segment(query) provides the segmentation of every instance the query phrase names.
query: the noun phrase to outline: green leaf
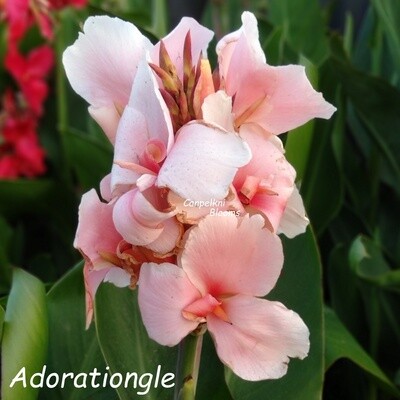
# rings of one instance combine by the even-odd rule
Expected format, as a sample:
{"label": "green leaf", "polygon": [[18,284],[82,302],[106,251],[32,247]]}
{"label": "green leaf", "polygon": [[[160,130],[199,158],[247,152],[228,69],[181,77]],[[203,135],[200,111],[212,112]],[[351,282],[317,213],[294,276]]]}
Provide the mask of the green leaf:
{"label": "green leaf", "polygon": [[[321,65],[328,55],[328,44],[325,32],[325,28],[319,3],[315,0],[269,0],[269,9],[271,22],[275,25],[283,27],[288,42],[293,49],[309,58],[315,65]],[[299,17],[304,14],[304,10],[307,10],[307,18]]]}
{"label": "green leaf", "polygon": [[334,362],[341,358],[348,358],[362,369],[372,376],[382,388],[395,397],[400,399],[400,393],[375,362],[365,351],[351,335],[343,325],[331,309],[325,308],[325,367],[326,371]]}
{"label": "green leaf", "polygon": [[5,313],[4,309],[0,306],[0,344],[1,342],[3,330],[3,327],[5,315]]}
{"label": "green leaf", "polygon": [[349,250],[349,246],[338,245],[330,254],[327,273],[327,277],[332,306],[338,316],[345,325],[356,338],[360,342],[366,346],[368,343],[368,327],[365,316],[365,312],[363,300],[358,285],[358,280],[349,264],[348,258]]}
{"label": "green leaf", "polygon": [[[30,387],[29,380],[33,374],[42,371],[44,364],[48,341],[48,318],[44,284],[22,269],[14,269],[12,287],[8,300],[6,310],[2,346],[2,387],[1,394],[3,399],[12,400],[32,400],[37,398],[37,388]],[[21,372],[21,378],[25,367],[26,385],[24,389],[22,381],[17,381],[10,387],[14,378]]]}
{"label": "green leaf", "polygon": [[206,333],[203,340],[203,345],[200,368],[196,394],[196,398],[200,400],[202,399],[219,400],[232,400],[232,396],[230,394],[224,379],[224,368],[216,353],[214,344],[210,335]]}
{"label": "green leaf", "polygon": [[83,133],[78,132],[74,130],[69,130],[66,136],[69,150],[70,162],[77,176],[80,183],[85,191],[93,187],[97,187],[100,181],[105,175],[109,173],[112,163],[112,146],[109,144],[96,138]]}
{"label": "green leaf", "polygon": [[[75,377],[78,373],[90,373],[96,368],[98,372],[102,374],[107,373],[105,362],[98,344],[94,326],[85,331],[85,293],[82,267],[83,263],[79,263],[55,284],[47,295],[49,310],[49,346],[47,360],[47,375],[55,372],[60,376],[64,373],[74,373]],[[51,390],[46,388],[41,391],[41,400],[52,400],[56,398],[62,400],[80,400],[92,398],[103,400],[116,399],[117,395],[114,389],[107,387],[94,388],[90,383],[84,388],[75,388],[71,379],[67,379],[64,389],[57,386]],[[102,383],[102,379],[98,378],[95,383]],[[92,380],[88,377],[88,383]]]}
{"label": "green leaf", "polygon": [[230,370],[226,369],[226,377],[228,386],[234,398],[242,400],[256,400],[260,399],[283,400],[293,399],[300,400],[316,400],[321,398],[322,394],[323,372],[323,334],[321,272],[319,257],[314,238],[309,228],[306,233],[290,240],[283,237],[285,260],[283,270],[276,287],[267,298],[280,301],[287,307],[297,312],[305,322],[310,331],[310,341],[311,345],[310,352],[307,358],[303,360],[294,359],[290,361],[287,375],[278,380],[269,380],[258,382],[249,382],[242,380],[233,374]]}
{"label": "green leaf", "polygon": [[[332,70],[343,87],[346,94],[353,104],[357,114],[367,129],[368,136],[367,140],[372,140],[374,149],[378,150],[380,154],[383,167],[382,179],[400,194],[400,186],[398,183],[400,180],[400,136],[396,133],[400,131],[400,115],[398,111],[400,108],[400,92],[382,79],[370,76],[362,72],[355,70],[347,61],[343,60],[343,55],[340,48],[341,44],[336,41],[333,44],[333,50],[335,54],[331,61]],[[358,141],[363,142],[362,137]]]}
{"label": "green leaf", "polygon": [[396,62],[398,70],[400,67],[400,27],[399,23],[400,17],[400,4],[398,0],[372,0],[372,3],[380,19],[382,28],[384,29],[388,39],[389,44],[393,59]]}
{"label": "green leaf", "polygon": [[[29,180],[19,179],[11,181],[0,181],[0,213],[6,215],[11,218],[19,217],[22,215],[30,213],[37,215],[44,215],[53,219],[55,223],[63,227],[62,230],[65,231],[70,228],[72,233],[72,227],[75,223],[75,214],[73,194],[65,186],[58,182],[47,179]],[[63,212],[60,212],[60,204],[63,204]]]}
{"label": "green leaf", "polygon": [[167,7],[166,0],[151,0],[152,12],[152,26],[151,31],[156,37],[161,38],[167,35]]}
{"label": "green leaf", "polygon": [[[146,394],[146,399],[153,400],[173,399],[174,388],[166,388],[161,385],[161,379],[168,373],[175,374],[177,358],[177,347],[171,348],[159,345],[149,338],[142,321],[137,302],[137,290],[133,291],[128,288],[117,288],[110,284],[102,284],[96,294],[95,315],[97,332],[101,349],[112,374],[117,373],[124,374],[137,372],[138,380],[135,387],[132,379],[128,388],[120,386],[117,390],[121,400],[136,398],[138,394]],[[153,379],[146,389],[146,374],[153,374]],[[158,368],[160,372],[160,380],[154,388]]]}
{"label": "green leaf", "polygon": [[11,229],[4,219],[0,215],[0,238],[1,236],[0,246],[0,292],[7,290],[11,283],[12,275],[12,271],[9,260],[9,249],[10,243],[12,236],[12,231]]}
{"label": "green leaf", "polygon": [[301,192],[305,206],[317,235],[320,235],[339,211],[343,200],[343,181],[341,172],[333,149],[332,142],[335,135],[335,130],[340,129],[341,120],[336,117],[328,122],[322,121],[315,121],[315,129],[316,134],[312,136],[312,143],[301,188]]}

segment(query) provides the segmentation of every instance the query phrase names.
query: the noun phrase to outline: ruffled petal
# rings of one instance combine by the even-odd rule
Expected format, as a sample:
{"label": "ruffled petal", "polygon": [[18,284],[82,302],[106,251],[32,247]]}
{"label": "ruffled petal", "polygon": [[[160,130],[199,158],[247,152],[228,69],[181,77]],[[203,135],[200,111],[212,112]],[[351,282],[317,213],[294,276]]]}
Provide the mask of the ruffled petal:
{"label": "ruffled petal", "polygon": [[186,199],[201,200],[222,199],[226,197],[237,169],[250,161],[251,153],[246,143],[235,133],[225,131],[215,126],[201,122],[188,123],[179,130],[175,144],[164,163],[158,175],[157,183],[158,187],[168,187],[181,197]]}
{"label": "ruffled petal", "polygon": [[138,284],[139,288],[138,296],[138,300],[143,322],[150,337],[162,345],[174,346],[180,342],[183,338],[197,327],[198,323],[187,319],[183,317],[182,312],[186,306],[192,303],[197,299],[201,297],[198,291],[190,282],[182,269],[173,264],[167,263],[160,264],[146,263],[142,265]]}
{"label": "ruffled petal", "polygon": [[265,295],[274,287],[282,268],[283,262],[283,255],[282,246],[279,237],[264,228],[264,219],[259,215],[240,217],[230,216],[216,217],[208,216],[200,221],[199,225],[190,230],[179,262],[193,284],[204,294],[209,293],[215,297],[240,293],[261,296]]}
{"label": "ruffled petal", "polygon": [[99,252],[108,252],[115,253],[118,245],[122,238],[115,228],[112,217],[113,207],[111,204],[102,203],[99,199],[95,190],[93,189],[82,196],[81,203],[79,207],[79,221],[74,243],[74,247],[80,250],[84,255],[92,263],[94,268],[99,269],[112,266],[112,264],[104,260],[100,256]]}
{"label": "ruffled petal", "polygon": [[225,36],[218,42],[216,49],[218,57],[220,73],[223,81],[227,86],[228,92],[233,95],[237,89],[237,85],[241,79],[257,66],[265,63],[266,59],[259,41],[258,26],[256,17],[251,12],[244,12],[241,17],[242,21],[242,28]]}
{"label": "ruffled petal", "polygon": [[98,107],[117,105],[123,107],[127,104],[138,64],[148,49],[152,48],[150,41],[142,35],[138,29],[132,24],[119,19],[106,16],[96,16],[87,18],[83,30],[74,44],[66,49],[63,55],[63,62],[67,76],[74,90],[93,106]]}
{"label": "ruffled petal", "polygon": [[223,308],[231,323],[225,322],[211,313],[207,318],[207,325],[216,345],[216,350],[219,357],[233,372],[243,379],[253,381],[279,378],[286,374],[288,366],[289,358],[305,358],[309,350],[309,330],[297,313],[287,309],[283,304],[253,297],[238,295],[223,301]]}
{"label": "ruffled petal", "polygon": [[156,240],[145,246],[154,252],[161,257],[163,257],[167,254],[171,252],[178,244],[183,234],[183,228],[182,224],[178,222],[175,218],[169,218],[163,222],[163,229],[161,233]]}
{"label": "ruffled petal", "polygon": [[[160,211],[147,199],[143,193],[136,189],[133,189],[120,197],[115,204],[113,214],[113,219],[116,229],[126,241],[134,245],[141,246],[146,246],[157,240],[163,232],[165,228],[164,222],[173,217],[175,212],[164,212]],[[163,245],[163,251],[167,252],[172,250],[179,236],[179,232],[171,227],[169,227],[170,236],[168,242],[164,236],[163,244],[168,243],[172,246],[166,250]]]}

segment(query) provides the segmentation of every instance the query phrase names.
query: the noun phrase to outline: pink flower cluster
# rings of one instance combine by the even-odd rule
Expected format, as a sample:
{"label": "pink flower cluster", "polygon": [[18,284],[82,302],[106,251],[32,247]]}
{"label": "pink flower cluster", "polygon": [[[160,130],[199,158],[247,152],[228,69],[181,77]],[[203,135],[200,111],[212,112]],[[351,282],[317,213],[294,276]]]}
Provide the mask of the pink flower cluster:
{"label": "pink flower cluster", "polygon": [[132,24],[110,17],[92,17],[87,20],[77,41],[64,52],[63,60],[68,78],[74,90],[90,103],[89,111],[114,145],[114,161],[111,172],[101,182],[101,201],[94,188],[82,197],[75,243],[85,258],[84,270],[87,306],[87,324],[92,321],[94,295],[101,282],[108,281],[120,287],[139,287],[138,300],[144,324],[150,337],[162,345],[173,346],[204,323],[213,337],[219,358],[239,376],[248,380],[279,378],[286,373],[289,357],[305,358],[309,349],[309,332],[301,318],[279,302],[263,299],[275,285],[282,269],[284,257],[279,233],[293,237],[305,231],[308,222],[300,195],[295,185],[295,171],[285,158],[283,146],[277,135],[295,128],[316,117],[330,118],[335,108],[313,89],[302,66],[292,65],[276,67],[268,65],[258,39],[257,22],[253,14],[246,12],[242,16],[243,27],[220,40],[217,46],[218,67],[213,73],[205,53],[213,33],[190,18],[184,18],[171,33],[154,46]]}
{"label": "pink flower cluster", "polygon": [[20,53],[20,44],[27,32],[32,26],[37,25],[43,37],[50,41],[53,37],[53,25],[51,11],[70,4],[77,6],[83,6],[87,0],[74,0],[70,1],[62,0],[6,0],[0,6],[0,11],[4,11],[0,18],[5,20],[8,26],[7,39],[7,52],[5,58],[4,66],[15,82],[17,89],[7,88],[3,96],[0,114],[0,178],[16,178],[20,175],[30,177],[39,175],[45,172],[44,151],[40,145],[37,134],[37,130],[40,118],[43,113],[43,105],[48,95],[49,89],[46,80],[52,70],[54,62],[54,56],[52,48],[47,45],[42,45],[29,51],[26,55]]}

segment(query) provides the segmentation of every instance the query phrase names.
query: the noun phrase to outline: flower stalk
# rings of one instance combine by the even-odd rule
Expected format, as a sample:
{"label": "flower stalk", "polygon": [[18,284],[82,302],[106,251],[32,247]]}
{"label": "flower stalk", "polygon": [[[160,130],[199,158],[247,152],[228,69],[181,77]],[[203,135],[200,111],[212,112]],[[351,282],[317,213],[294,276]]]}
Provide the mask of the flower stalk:
{"label": "flower stalk", "polygon": [[182,400],[194,400],[195,398],[197,384],[200,364],[203,339],[205,329],[204,325],[200,325],[195,331],[182,340],[179,346],[177,382],[176,388],[175,399]]}

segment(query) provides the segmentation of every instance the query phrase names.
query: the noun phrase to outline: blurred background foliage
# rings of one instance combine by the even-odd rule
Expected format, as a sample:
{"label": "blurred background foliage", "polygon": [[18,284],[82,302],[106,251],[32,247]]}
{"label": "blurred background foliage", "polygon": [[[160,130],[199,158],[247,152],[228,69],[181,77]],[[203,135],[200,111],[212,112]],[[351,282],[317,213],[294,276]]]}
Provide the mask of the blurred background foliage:
{"label": "blurred background foliage", "polygon": [[[87,15],[109,14],[134,22],[154,42],[173,28],[183,15],[193,16],[216,32],[216,38],[209,48],[209,57],[215,65],[215,43],[223,34],[239,28],[242,10],[252,10],[258,17],[261,43],[270,65],[297,63],[305,65],[311,81],[337,109],[332,119],[311,121],[286,137],[286,155],[298,172],[298,182],[314,230],[318,255],[309,233],[296,246],[312,249],[297,260],[287,261],[297,268],[293,276],[306,274],[302,260],[322,267],[322,281],[316,274],[308,287],[301,288],[305,296],[321,283],[323,290],[324,319],[320,318],[321,343],[320,350],[324,363],[314,365],[315,386],[309,389],[310,382],[292,379],[285,388],[278,389],[239,382],[225,371],[226,384],[215,384],[216,376],[222,382],[225,373],[216,364],[215,355],[206,349],[204,359],[211,364],[203,368],[204,376],[210,376],[207,387],[199,388],[198,399],[341,399],[399,399],[400,366],[400,0],[328,0],[205,0],[187,1],[169,0],[90,0],[86,7],[79,10],[68,8],[54,14],[56,65],[50,80],[51,90],[39,128],[40,141],[45,149],[47,172],[36,179],[0,180],[0,338],[5,319],[2,348],[3,378],[12,374],[14,361],[21,356],[34,369],[44,360],[52,371],[78,371],[91,366],[113,365],[112,339],[98,326],[98,341],[94,328],[84,332],[83,287],[80,264],[71,269],[81,258],[72,246],[77,221],[77,209],[82,193],[93,187],[97,188],[100,180],[110,170],[113,149],[87,111],[87,104],[70,89],[60,60],[63,50],[74,41]],[[135,295],[106,286],[100,292],[98,301],[103,307],[96,310],[100,327],[107,323],[105,312],[116,315],[115,305],[106,300],[113,296],[122,309],[129,307],[129,296]],[[109,388],[94,393],[75,390],[71,387],[60,393],[42,390],[38,398],[51,399],[117,398],[117,393]],[[37,398],[38,392],[22,395],[3,392],[4,400]],[[0,59],[4,58],[7,32],[1,24]],[[38,33],[33,29],[25,40],[28,44],[37,41]],[[0,70],[0,87],[2,91],[8,76]],[[136,398],[127,393],[118,393],[120,399]],[[14,347],[17,335],[26,346]],[[58,338],[67,338],[61,347]],[[132,348],[132,356],[141,350]],[[44,339],[37,343],[36,334]]]}

